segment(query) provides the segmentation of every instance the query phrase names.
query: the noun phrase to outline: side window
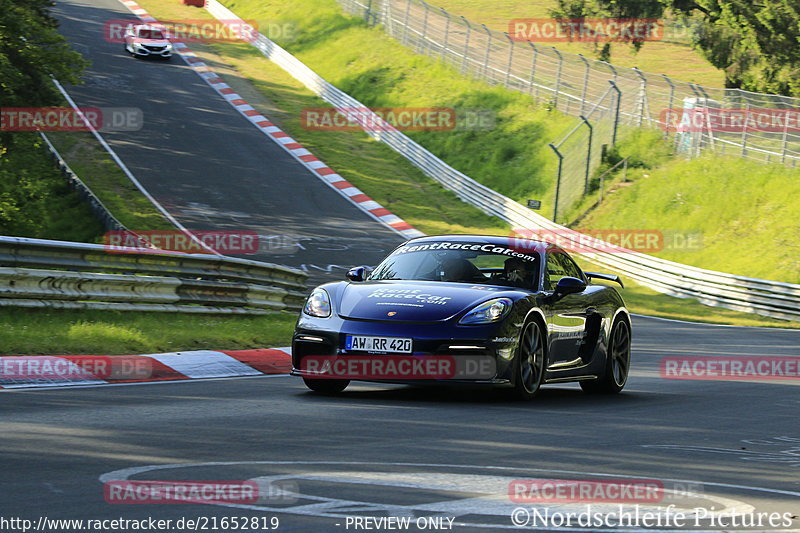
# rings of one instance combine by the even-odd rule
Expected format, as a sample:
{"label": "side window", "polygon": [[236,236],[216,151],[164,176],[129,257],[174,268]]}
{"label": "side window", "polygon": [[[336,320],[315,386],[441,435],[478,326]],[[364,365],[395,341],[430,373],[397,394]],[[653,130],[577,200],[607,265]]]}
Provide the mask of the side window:
{"label": "side window", "polygon": [[553,290],[559,280],[566,276],[586,280],[581,270],[567,254],[562,252],[547,252],[547,263],[545,277],[545,290]]}
{"label": "side window", "polygon": [[545,288],[545,290],[552,290],[561,278],[568,275],[564,265],[561,260],[564,254],[558,253],[548,252],[546,256]]}
{"label": "side window", "polygon": [[566,254],[557,254],[562,256],[562,261],[565,265],[565,268],[567,272],[567,276],[574,277],[585,281],[585,277],[582,271],[574,261]]}

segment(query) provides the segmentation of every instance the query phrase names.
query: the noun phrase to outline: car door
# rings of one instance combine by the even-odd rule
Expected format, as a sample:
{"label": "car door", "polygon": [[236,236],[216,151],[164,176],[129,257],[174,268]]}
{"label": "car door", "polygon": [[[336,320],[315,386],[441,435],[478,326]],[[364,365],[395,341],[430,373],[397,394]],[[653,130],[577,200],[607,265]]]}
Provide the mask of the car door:
{"label": "car door", "polygon": [[563,250],[553,247],[546,254],[544,278],[545,290],[551,294],[548,316],[549,364],[550,369],[569,368],[582,365],[581,350],[586,330],[587,316],[589,312],[587,308],[585,295],[580,293],[558,296],[553,293],[559,280],[564,277],[574,277],[586,281],[585,277],[582,272]]}

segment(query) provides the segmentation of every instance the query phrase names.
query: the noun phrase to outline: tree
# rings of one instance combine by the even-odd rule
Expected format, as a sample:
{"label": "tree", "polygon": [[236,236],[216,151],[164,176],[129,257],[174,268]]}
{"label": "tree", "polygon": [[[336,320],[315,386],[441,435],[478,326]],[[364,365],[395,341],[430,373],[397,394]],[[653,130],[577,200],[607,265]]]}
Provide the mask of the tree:
{"label": "tree", "polygon": [[[605,17],[628,18],[663,18],[667,13],[695,18],[701,21],[702,31],[695,33],[694,44],[713,65],[726,73],[726,86],[761,92],[769,92],[800,97],[800,3],[796,0],[563,0],[557,0],[557,7],[552,13],[555,18]],[[610,46],[606,45],[600,52],[601,57],[610,58]],[[633,46],[637,49],[645,43],[633,42]]]}
{"label": "tree", "polygon": [[55,105],[61,102],[61,98],[51,81],[51,75],[65,83],[78,83],[81,72],[88,64],[80,55],[69,47],[66,41],[57,31],[57,21],[49,14],[48,8],[54,4],[48,0],[0,0],[0,103],[4,107],[29,107]]}

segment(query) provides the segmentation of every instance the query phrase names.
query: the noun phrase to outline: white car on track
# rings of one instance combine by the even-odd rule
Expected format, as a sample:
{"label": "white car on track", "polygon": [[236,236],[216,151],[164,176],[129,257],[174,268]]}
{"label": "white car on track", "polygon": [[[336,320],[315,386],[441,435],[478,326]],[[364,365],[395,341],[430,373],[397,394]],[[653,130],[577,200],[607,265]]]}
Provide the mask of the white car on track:
{"label": "white car on track", "polygon": [[129,24],[126,29],[124,36],[124,45],[127,52],[139,58],[153,56],[168,59],[172,56],[173,50],[173,44],[169,41],[167,31],[163,27],[150,24]]}

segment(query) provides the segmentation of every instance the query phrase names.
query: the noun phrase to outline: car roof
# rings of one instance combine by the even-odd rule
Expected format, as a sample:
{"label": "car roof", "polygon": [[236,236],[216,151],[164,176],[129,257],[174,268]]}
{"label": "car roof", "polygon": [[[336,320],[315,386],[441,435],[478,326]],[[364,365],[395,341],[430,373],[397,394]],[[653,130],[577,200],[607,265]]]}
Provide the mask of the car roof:
{"label": "car roof", "polygon": [[513,248],[518,248],[540,252],[544,252],[549,248],[554,248],[554,245],[543,241],[529,239],[517,236],[508,236],[464,234],[456,235],[439,235],[420,237],[409,240],[406,244],[418,244],[428,242],[438,242],[442,241],[459,242],[482,243],[491,244]]}

